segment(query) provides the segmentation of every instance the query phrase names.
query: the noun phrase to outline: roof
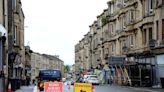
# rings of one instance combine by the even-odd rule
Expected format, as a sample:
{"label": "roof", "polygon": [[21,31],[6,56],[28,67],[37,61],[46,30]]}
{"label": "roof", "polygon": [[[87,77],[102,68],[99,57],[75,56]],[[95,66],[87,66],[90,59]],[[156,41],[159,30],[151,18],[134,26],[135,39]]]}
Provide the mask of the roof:
{"label": "roof", "polygon": [[52,55],[42,54],[43,56],[53,60],[63,62],[62,60],[57,57]]}

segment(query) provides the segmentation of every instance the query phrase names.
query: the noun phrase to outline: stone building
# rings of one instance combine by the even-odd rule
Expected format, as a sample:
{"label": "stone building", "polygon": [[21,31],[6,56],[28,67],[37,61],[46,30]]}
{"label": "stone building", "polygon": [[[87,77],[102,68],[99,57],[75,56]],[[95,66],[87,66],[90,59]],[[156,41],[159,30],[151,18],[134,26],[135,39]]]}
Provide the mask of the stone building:
{"label": "stone building", "polygon": [[6,0],[0,0],[0,77],[1,75],[0,80],[0,92],[2,92],[6,91],[5,89],[7,85],[8,69],[8,57],[7,53],[8,47],[8,39],[7,35],[8,29],[8,14],[7,9],[8,11],[7,2]]}
{"label": "stone building", "polygon": [[12,84],[19,84],[17,85],[12,85],[12,91],[13,91],[20,88],[22,81],[23,80],[25,79],[24,70],[25,60],[25,56],[24,39],[24,19],[25,17],[22,8],[21,0],[8,0],[8,48],[8,57],[9,70],[8,68],[9,74],[9,79]]}
{"label": "stone building", "polygon": [[[108,8],[104,10],[102,14],[100,14],[90,27],[89,38],[87,38],[85,35],[83,39],[88,39],[90,45],[90,56],[91,58],[89,62],[83,59],[85,61],[80,62],[78,57],[85,57],[86,54],[81,55],[81,47],[80,50],[78,44],[82,47],[84,47],[81,41],[75,46],[75,66],[78,66],[84,63],[81,62],[85,62],[92,65],[94,69],[100,65],[98,64],[104,65],[107,63],[113,68],[115,69],[120,77],[116,76],[117,78],[121,77],[126,78],[123,74],[124,73],[123,69],[127,69],[128,73],[127,76],[129,76],[133,85],[146,86],[160,85],[161,81],[164,77],[163,70],[164,66],[163,65],[164,55],[162,54],[164,49],[163,47],[164,31],[164,17],[163,19],[164,13],[164,1],[162,0],[112,0],[107,2]],[[121,78],[116,82],[120,84],[124,84]],[[137,79],[133,78],[138,75]],[[130,73],[135,71],[137,73]]]}
{"label": "stone building", "polygon": [[35,52],[31,54],[31,80],[36,78],[38,76],[40,68],[41,69],[57,69],[61,70],[63,76],[64,74],[64,62],[63,61],[59,59],[59,57],[51,55],[43,54],[35,53]]}
{"label": "stone building", "polygon": [[29,85],[29,83],[28,78],[30,81],[31,77],[31,62],[32,64],[31,59],[31,53],[33,52],[30,48],[29,46],[25,46],[25,76],[24,85]]}

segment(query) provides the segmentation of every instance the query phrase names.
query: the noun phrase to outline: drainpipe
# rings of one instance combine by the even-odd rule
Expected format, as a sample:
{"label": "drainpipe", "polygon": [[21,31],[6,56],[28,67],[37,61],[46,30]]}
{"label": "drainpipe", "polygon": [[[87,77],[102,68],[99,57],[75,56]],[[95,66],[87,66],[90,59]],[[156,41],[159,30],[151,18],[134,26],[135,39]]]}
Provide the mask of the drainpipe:
{"label": "drainpipe", "polygon": [[2,47],[3,47],[2,43],[2,39],[0,37],[0,92],[3,92],[3,73],[2,75],[3,69],[3,62],[2,59],[3,61],[2,51]]}
{"label": "drainpipe", "polygon": [[4,77],[5,79],[3,67],[4,64],[3,63],[5,59],[4,60],[5,55],[3,54],[4,52],[4,46],[6,39],[5,35],[4,37],[3,35],[0,39],[0,92],[4,92],[5,88],[5,84],[4,86],[5,82]]}

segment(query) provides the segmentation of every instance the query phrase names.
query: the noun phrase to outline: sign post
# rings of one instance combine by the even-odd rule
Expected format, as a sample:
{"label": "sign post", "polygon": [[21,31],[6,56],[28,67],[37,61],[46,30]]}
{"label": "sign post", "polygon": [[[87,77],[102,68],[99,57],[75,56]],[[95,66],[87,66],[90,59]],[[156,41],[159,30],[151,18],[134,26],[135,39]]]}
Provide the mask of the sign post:
{"label": "sign post", "polygon": [[92,84],[88,83],[74,83],[74,92],[92,92]]}
{"label": "sign post", "polygon": [[62,82],[45,82],[44,85],[44,92],[63,92]]}

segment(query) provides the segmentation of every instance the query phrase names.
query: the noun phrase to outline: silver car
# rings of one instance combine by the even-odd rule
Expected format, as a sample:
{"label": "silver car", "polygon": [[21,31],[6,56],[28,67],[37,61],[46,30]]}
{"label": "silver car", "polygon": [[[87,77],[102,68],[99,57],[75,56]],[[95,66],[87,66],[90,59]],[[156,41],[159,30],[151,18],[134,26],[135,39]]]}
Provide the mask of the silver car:
{"label": "silver car", "polygon": [[97,76],[95,75],[91,75],[89,76],[88,76],[86,81],[89,83],[93,83],[91,84],[95,85],[93,84],[98,85],[100,84],[100,82]]}

